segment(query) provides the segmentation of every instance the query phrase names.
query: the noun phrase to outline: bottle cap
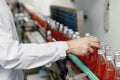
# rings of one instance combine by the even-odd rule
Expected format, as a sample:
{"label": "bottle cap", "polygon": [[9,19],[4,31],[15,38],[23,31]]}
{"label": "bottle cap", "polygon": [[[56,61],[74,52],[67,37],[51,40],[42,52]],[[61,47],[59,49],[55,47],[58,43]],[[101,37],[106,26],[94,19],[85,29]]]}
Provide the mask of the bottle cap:
{"label": "bottle cap", "polygon": [[72,36],[72,39],[76,39],[77,37],[76,33],[75,35],[74,33]]}
{"label": "bottle cap", "polygon": [[70,32],[74,30],[70,29],[68,31]]}
{"label": "bottle cap", "polygon": [[64,25],[60,24],[59,31],[63,32],[61,31],[63,31],[63,26]]}
{"label": "bottle cap", "polygon": [[51,31],[47,31],[47,38],[53,37],[52,36]]}
{"label": "bottle cap", "polygon": [[68,27],[66,26],[64,26],[64,29],[68,29]]}
{"label": "bottle cap", "polygon": [[72,38],[72,36],[74,32],[73,31],[69,31],[68,34],[69,38]]}
{"label": "bottle cap", "polygon": [[75,32],[76,36],[80,36],[80,33],[77,31]]}
{"label": "bottle cap", "polygon": [[56,22],[56,27],[59,28],[60,27],[60,23],[58,22]]}
{"label": "bottle cap", "polygon": [[67,34],[68,30],[68,28],[65,28],[64,30],[64,34]]}
{"label": "bottle cap", "polygon": [[90,33],[85,33],[85,37],[90,37]]}
{"label": "bottle cap", "polygon": [[63,27],[63,24],[60,24],[61,27]]}
{"label": "bottle cap", "polygon": [[47,32],[47,35],[50,35],[51,33],[51,31],[49,29]]}
{"label": "bottle cap", "polygon": [[56,25],[60,25],[60,23],[58,22],[56,22]]}

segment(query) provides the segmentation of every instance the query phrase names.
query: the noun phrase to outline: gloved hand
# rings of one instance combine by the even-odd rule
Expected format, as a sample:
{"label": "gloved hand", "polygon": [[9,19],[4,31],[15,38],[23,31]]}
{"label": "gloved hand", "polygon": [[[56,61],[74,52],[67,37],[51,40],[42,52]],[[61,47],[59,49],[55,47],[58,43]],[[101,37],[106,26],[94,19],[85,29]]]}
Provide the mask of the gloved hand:
{"label": "gloved hand", "polygon": [[72,53],[76,55],[86,56],[87,55],[94,52],[94,49],[92,48],[98,48],[98,50],[101,46],[100,45],[100,41],[96,38],[84,37],[82,38],[75,39],[73,40],[67,41],[68,47],[67,53]]}

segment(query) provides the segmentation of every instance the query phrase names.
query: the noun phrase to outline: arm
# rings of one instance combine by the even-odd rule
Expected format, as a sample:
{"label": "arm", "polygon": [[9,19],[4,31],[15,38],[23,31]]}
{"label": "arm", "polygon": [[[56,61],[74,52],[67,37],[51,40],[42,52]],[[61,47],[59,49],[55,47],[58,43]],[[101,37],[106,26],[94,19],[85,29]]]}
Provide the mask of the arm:
{"label": "arm", "polygon": [[0,55],[0,65],[5,68],[8,69],[29,69],[41,66],[46,64],[50,62],[53,62],[58,60],[62,57],[65,57],[66,55],[66,50],[68,54],[69,53],[73,53],[77,55],[84,55],[89,54],[88,52],[92,53],[93,51],[94,50],[90,47],[95,47],[100,48],[100,45],[98,40],[94,38],[83,38],[72,40],[65,42],[58,42],[42,44],[20,44],[17,40],[13,40],[11,32],[7,30],[7,29],[1,22],[0,25]]}
{"label": "arm", "polygon": [[8,68],[23,69],[28,69],[37,67],[47,64],[47,63],[56,61],[62,57],[65,57],[66,55],[67,46],[65,42],[47,43],[49,44],[19,44],[18,41],[10,41],[8,42],[0,42],[1,46],[0,44],[0,51],[1,55],[0,58],[0,62],[1,66],[5,67],[3,68],[7,68],[10,69]]}
{"label": "arm", "polygon": [[66,55],[66,50],[68,49],[67,44],[66,42],[59,42],[43,44],[20,44],[17,40],[13,40],[12,38],[12,34],[5,29],[3,24],[0,24],[0,65],[5,68],[8,69],[29,69],[41,66],[47,64],[47,63],[56,61],[62,57],[65,57]]}

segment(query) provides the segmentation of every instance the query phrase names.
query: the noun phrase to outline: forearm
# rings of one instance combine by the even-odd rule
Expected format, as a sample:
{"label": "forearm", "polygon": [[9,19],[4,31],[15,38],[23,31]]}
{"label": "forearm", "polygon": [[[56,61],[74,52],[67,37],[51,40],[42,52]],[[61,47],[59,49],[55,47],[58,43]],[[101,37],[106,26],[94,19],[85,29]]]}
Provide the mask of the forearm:
{"label": "forearm", "polygon": [[9,46],[7,46],[9,49],[9,56],[4,52],[3,54],[4,56],[5,57],[0,60],[1,63],[0,63],[4,68],[11,69],[29,69],[37,67],[39,67],[48,63],[56,61],[60,59],[61,58],[66,56],[66,51],[68,48],[67,44],[65,43],[67,42],[58,42],[43,44],[18,44],[17,42],[13,44],[12,42],[10,46],[10,43]]}

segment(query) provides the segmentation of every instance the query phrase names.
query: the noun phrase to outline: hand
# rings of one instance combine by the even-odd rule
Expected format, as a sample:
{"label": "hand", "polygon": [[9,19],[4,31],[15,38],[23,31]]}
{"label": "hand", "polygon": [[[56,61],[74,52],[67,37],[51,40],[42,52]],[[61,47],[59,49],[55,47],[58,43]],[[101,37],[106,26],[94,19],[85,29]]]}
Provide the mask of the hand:
{"label": "hand", "polygon": [[100,46],[101,48],[99,40],[96,38],[83,37],[83,38],[76,39],[68,41],[67,40],[68,48],[67,53],[72,53],[76,55],[86,56],[87,55],[94,52],[93,48],[98,48],[99,50]]}

